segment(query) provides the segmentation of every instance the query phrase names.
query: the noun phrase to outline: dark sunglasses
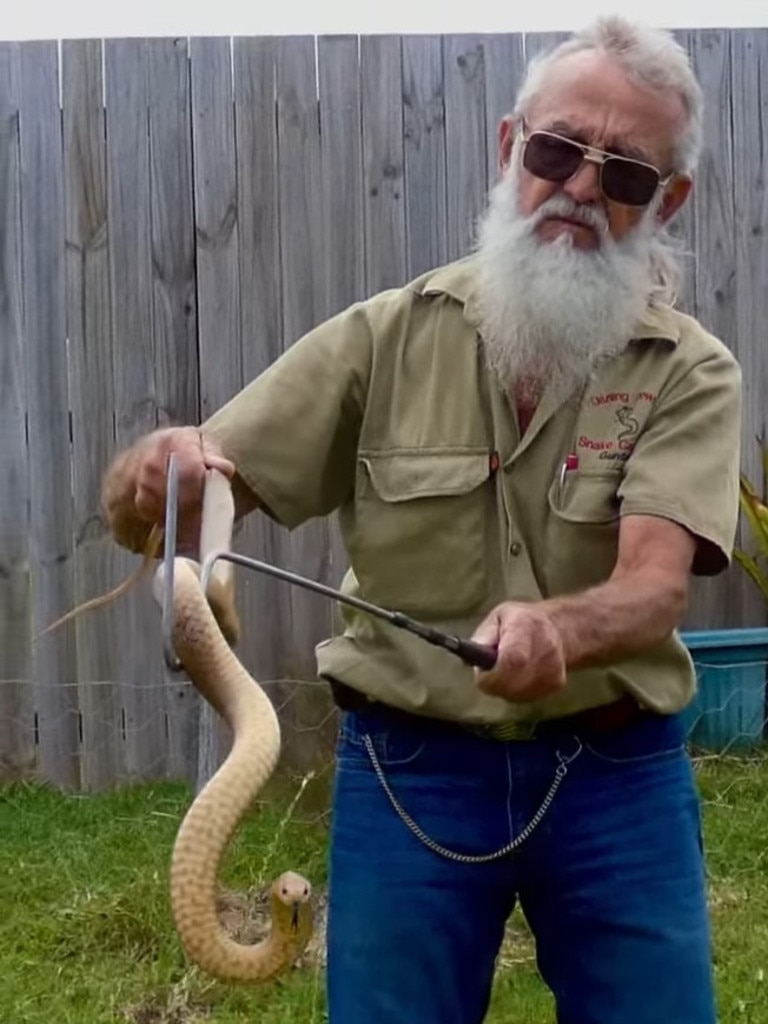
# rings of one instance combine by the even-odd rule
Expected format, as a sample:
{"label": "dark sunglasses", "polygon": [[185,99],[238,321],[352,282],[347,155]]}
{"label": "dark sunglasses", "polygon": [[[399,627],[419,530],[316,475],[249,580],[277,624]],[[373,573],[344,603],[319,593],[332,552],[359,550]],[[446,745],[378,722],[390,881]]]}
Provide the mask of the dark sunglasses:
{"label": "dark sunglasses", "polygon": [[599,164],[599,186],[604,196],[613,202],[634,207],[642,207],[649,204],[660,185],[664,186],[672,179],[673,174],[662,180],[657,168],[645,162],[605,152],[548,131],[536,130],[527,135],[525,124],[522,131],[523,151],[523,166],[534,176],[552,182],[564,182],[577,172],[585,160]]}

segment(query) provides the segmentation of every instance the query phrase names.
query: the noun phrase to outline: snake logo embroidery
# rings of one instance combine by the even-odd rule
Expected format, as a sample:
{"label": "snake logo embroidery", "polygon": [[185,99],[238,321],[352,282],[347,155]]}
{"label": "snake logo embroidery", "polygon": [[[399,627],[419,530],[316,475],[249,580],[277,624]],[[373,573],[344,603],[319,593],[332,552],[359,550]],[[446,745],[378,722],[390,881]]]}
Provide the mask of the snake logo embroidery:
{"label": "snake logo embroidery", "polygon": [[622,405],[615,411],[615,415],[619,423],[623,428],[616,437],[620,441],[635,436],[639,431],[640,425],[637,419],[632,415],[633,411],[631,406],[626,405]]}

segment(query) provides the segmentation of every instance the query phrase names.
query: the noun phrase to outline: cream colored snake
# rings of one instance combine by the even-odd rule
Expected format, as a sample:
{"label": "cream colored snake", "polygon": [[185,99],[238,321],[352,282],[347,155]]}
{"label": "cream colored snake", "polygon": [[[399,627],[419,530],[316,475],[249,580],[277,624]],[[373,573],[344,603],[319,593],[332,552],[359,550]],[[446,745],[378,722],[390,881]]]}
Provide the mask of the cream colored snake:
{"label": "cream colored snake", "polygon": [[[240,629],[233,596],[231,563],[217,563],[205,594],[199,578],[200,565],[185,558],[174,558],[174,648],[193,685],[232,729],[233,743],[225,761],[194,800],[182,821],[173,849],[170,874],[170,892],[173,917],[185,952],[205,972],[224,981],[258,982],[268,980],[290,967],[306,946],[313,929],[310,883],[292,871],[284,872],[271,886],[271,931],[261,943],[246,946],[229,937],[218,917],[217,882],[222,859],[232,835],[274,770],[280,754],[281,737],[278,719],[268,696],[237,659],[230,645],[236,641]],[[206,477],[200,545],[200,562],[211,550],[230,549],[235,507],[227,478],[211,469]],[[162,543],[162,529],[156,525],[148,535],[141,567],[112,591],[81,604],[42,630],[41,637],[85,611],[98,608],[127,593],[152,566]],[[162,604],[163,565],[155,571],[154,587],[156,599]]]}
{"label": "cream colored snake", "polygon": [[[253,947],[237,943],[225,931],[217,915],[217,877],[223,854],[236,828],[276,766],[281,746],[279,721],[270,700],[233,653],[210,607],[223,608],[228,599],[213,577],[207,599],[201,587],[197,565],[178,557],[174,563],[174,647],[192,683],[232,729],[233,744],[225,761],[195,799],[182,822],[173,849],[170,876],[171,905],[175,923],[186,953],[203,971],[226,981],[263,981],[291,966],[310,938],[313,924],[308,881],[293,872],[286,872],[273,883],[271,891],[272,927],[266,939]],[[157,570],[156,588],[162,587],[162,570]]]}

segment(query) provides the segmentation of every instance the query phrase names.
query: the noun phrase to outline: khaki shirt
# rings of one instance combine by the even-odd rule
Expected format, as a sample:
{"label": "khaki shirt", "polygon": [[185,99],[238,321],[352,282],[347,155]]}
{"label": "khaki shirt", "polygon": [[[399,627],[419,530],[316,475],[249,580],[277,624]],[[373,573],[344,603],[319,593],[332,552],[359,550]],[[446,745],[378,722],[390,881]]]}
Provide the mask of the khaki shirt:
{"label": "khaki shirt", "polygon": [[[277,520],[290,528],[337,509],[351,565],[342,585],[345,591],[467,638],[492,607],[505,600],[534,601],[584,589],[607,579],[615,565],[620,516],[636,513],[661,516],[683,525],[699,539],[693,572],[712,576],[729,564],[738,516],[741,376],[733,355],[692,318],[669,308],[650,308],[623,353],[606,364],[580,395],[563,404],[545,394],[522,439],[514,410],[486,367],[478,331],[471,257],[356,305],[311,331],[207,422],[204,429],[217,438],[245,481]],[[515,704],[478,692],[471,669],[452,655],[382,621],[344,607],[344,634],[324,642],[316,649],[320,677],[337,679],[376,699],[413,712],[484,726],[498,735],[525,735],[533,722],[609,702],[627,692],[659,712],[675,712],[689,703],[696,683],[691,660],[678,635],[642,654],[570,673],[564,690],[539,702]],[[563,471],[571,455],[579,464]]]}

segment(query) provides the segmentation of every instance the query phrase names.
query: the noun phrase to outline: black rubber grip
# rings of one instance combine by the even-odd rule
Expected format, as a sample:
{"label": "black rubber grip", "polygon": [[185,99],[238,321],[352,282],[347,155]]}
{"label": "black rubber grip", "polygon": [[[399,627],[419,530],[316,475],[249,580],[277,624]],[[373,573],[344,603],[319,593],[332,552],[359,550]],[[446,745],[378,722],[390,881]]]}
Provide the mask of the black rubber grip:
{"label": "black rubber grip", "polygon": [[459,639],[456,652],[466,663],[475,667],[485,670],[489,670],[494,668],[497,660],[497,652],[491,648],[467,640]]}
{"label": "black rubber grip", "polygon": [[410,618],[401,612],[392,612],[387,614],[391,623],[399,627],[404,628],[432,644],[440,647],[458,656],[467,664],[486,670],[492,669],[495,665],[497,656],[495,650],[451,634],[447,634]]}

